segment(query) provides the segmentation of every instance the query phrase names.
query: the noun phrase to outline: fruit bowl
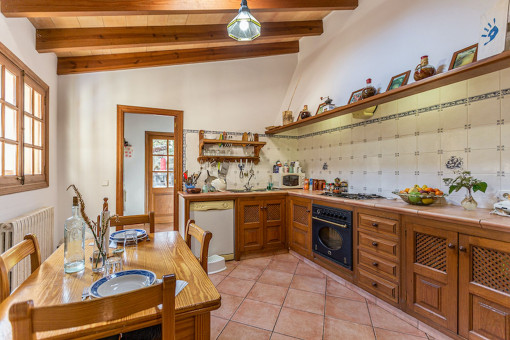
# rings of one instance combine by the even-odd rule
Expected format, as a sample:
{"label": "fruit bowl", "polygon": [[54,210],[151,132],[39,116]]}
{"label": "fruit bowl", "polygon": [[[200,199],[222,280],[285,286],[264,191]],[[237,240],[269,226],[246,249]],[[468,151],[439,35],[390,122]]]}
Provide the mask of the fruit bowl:
{"label": "fruit bowl", "polygon": [[415,205],[419,205],[423,206],[430,205],[434,203],[440,198],[444,197],[444,195],[437,195],[433,193],[409,193],[393,192],[393,194],[397,195],[405,202],[409,204]]}

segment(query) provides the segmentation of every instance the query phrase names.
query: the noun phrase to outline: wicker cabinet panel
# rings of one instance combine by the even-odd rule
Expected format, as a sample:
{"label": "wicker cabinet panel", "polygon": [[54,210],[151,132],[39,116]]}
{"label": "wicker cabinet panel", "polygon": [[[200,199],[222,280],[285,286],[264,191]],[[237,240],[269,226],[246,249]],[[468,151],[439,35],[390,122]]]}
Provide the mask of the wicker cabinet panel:
{"label": "wicker cabinet panel", "polygon": [[294,204],[293,206],[292,221],[303,225],[308,225],[309,221],[310,211],[309,207],[306,205]]}
{"label": "wicker cabinet panel", "polygon": [[260,222],[260,206],[259,204],[256,204],[252,205],[245,205],[243,208],[243,223],[256,223]]}
{"label": "wicker cabinet panel", "polygon": [[282,210],[281,212],[282,203],[269,203],[267,204],[266,205],[266,213],[267,215],[266,220],[269,221],[278,221],[282,219]]}
{"label": "wicker cabinet panel", "polygon": [[472,263],[471,267],[472,273],[472,281],[488,288],[490,288],[503,293],[510,294],[510,253],[482,247],[478,246],[472,246]]}
{"label": "wicker cabinet panel", "polygon": [[446,273],[447,246],[445,238],[426,234],[417,232],[415,235],[415,262],[423,265],[427,267],[432,268]]}

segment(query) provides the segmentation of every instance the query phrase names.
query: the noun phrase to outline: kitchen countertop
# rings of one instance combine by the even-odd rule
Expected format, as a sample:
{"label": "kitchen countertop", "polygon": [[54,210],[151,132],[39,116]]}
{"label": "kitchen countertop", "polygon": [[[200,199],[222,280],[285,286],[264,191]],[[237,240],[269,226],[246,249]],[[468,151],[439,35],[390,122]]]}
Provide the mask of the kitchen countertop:
{"label": "kitchen countertop", "polygon": [[284,190],[253,192],[220,192],[193,194],[189,194],[185,192],[179,192],[180,196],[188,200],[198,201],[209,200],[232,199],[247,197],[254,197],[272,195],[287,195],[348,205],[358,207],[382,209],[401,214],[409,215],[413,215],[450,221],[453,223],[467,224],[474,227],[479,227],[483,229],[510,232],[510,217],[506,217],[490,214],[491,209],[478,209],[474,211],[466,211],[462,207],[458,206],[442,204],[435,204],[428,206],[423,206],[411,205],[399,199],[395,200],[389,199],[354,200],[334,197],[322,196],[323,191],[305,191],[301,189],[293,189],[291,190]]}

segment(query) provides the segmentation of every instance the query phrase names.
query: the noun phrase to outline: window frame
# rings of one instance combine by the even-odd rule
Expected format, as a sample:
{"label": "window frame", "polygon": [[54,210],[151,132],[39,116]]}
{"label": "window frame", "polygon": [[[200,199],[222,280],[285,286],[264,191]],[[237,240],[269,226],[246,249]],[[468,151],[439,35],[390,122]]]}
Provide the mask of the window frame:
{"label": "window frame", "polygon": [[[15,75],[17,80],[16,89],[17,126],[16,128],[18,149],[16,162],[17,166],[16,175],[4,176],[0,175],[0,196],[15,193],[41,189],[49,187],[49,86],[40,78],[4,45],[0,42],[0,65],[4,65],[9,71]],[[43,125],[41,132],[41,174],[36,175],[24,173],[24,156],[25,142],[24,138],[25,104],[25,83],[41,95],[41,121]],[[13,105],[5,103],[1,98],[4,98],[5,86],[3,76],[2,67],[0,67],[0,82],[2,82],[2,93],[0,93],[0,118],[4,117],[3,112],[6,105],[12,108]],[[2,152],[0,162],[5,162],[5,156]],[[32,99],[32,115],[34,115],[33,107],[34,103]],[[0,140],[5,142],[5,138],[0,137]],[[30,145],[29,147],[33,147],[34,139]],[[4,121],[1,127],[5,129]],[[32,167],[34,167],[34,161],[32,158]],[[32,140],[34,134],[32,131]]]}

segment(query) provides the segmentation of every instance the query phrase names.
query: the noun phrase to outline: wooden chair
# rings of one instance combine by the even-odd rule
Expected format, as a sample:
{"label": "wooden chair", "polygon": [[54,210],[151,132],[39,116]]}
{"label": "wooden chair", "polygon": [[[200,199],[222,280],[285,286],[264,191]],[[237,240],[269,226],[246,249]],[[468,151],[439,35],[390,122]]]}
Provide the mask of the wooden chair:
{"label": "wooden chair", "polygon": [[[164,276],[162,283],[138,290],[108,297],[73,303],[41,307],[35,307],[32,300],[14,304],[10,307],[9,316],[12,326],[14,340],[35,340],[35,332],[62,330],[75,327],[90,326],[83,329],[80,333],[61,337],[65,339],[99,338],[114,335],[137,328],[124,329],[126,323],[122,321],[94,327],[94,324],[118,320],[138,312],[163,304],[162,315],[162,339],[175,340],[175,293],[176,279],[174,274]],[[142,322],[141,328],[146,327]]]}
{"label": "wooden chair", "polygon": [[32,234],[27,234],[22,242],[19,243],[9,249],[0,256],[0,303],[10,295],[10,287],[8,274],[14,266],[26,257],[30,255],[31,261],[31,270],[32,274],[41,264],[41,258],[39,245],[36,236]]}
{"label": "wooden chair", "polygon": [[185,240],[188,246],[191,250],[191,237],[193,237],[201,244],[200,255],[198,259],[202,267],[207,274],[208,272],[208,253],[210,241],[212,237],[212,233],[208,231],[205,231],[196,225],[194,220],[189,220],[186,225],[185,234],[186,238]]}
{"label": "wooden chair", "polygon": [[155,233],[155,225],[154,212],[149,212],[149,214],[145,215],[118,216],[118,221],[114,220],[116,219],[111,219],[110,226],[115,226],[117,231],[119,230],[123,230],[125,226],[130,225],[145,224],[149,224],[150,228],[150,233]]}

